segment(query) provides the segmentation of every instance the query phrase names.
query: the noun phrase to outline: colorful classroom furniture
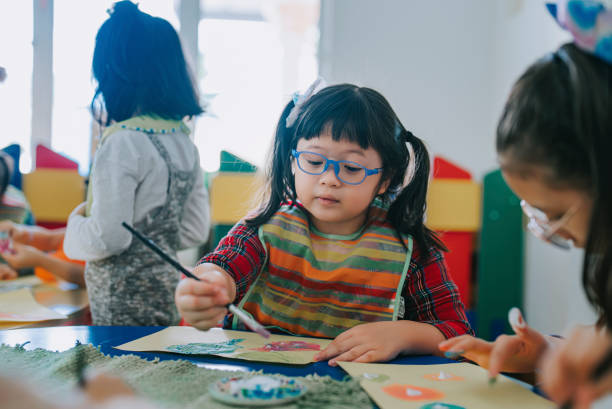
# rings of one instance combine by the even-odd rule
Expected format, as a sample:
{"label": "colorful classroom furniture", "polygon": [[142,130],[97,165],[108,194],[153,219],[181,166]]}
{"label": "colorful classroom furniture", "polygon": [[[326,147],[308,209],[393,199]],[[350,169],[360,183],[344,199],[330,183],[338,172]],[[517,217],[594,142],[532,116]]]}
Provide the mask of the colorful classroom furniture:
{"label": "colorful classroom furniture", "polygon": [[39,144],[36,148],[36,166],[33,171],[23,176],[23,191],[30,205],[37,224],[48,228],[65,227],[69,215],[76,206],[85,200],[85,184],[84,179],[78,172],[78,163]]}
{"label": "colorful classroom furniture", "polygon": [[474,250],[474,240],[480,227],[481,209],[481,189],[479,184],[472,180],[471,174],[450,161],[436,155],[434,159],[433,179],[428,190],[426,221],[426,225],[437,232],[449,251],[445,256],[450,275],[457,285],[464,305],[469,309],[472,305],[472,261]]}
{"label": "colorful classroom furniture", "polygon": [[40,226],[43,223],[56,223],[65,225],[68,217],[72,210],[79,204],[84,201],[85,193],[85,188],[82,176],[75,171],[63,169],[36,169],[29,173],[24,175],[23,185],[24,193],[30,205],[36,221]]}
{"label": "colorful classroom furniture", "polygon": [[492,340],[502,333],[512,333],[507,321],[508,312],[511,307],[523,308],[523,239],[522,216],[519,199],[509,188],[503,179],[500,169],[485,175],[483,182],[483,206],[478,267],[477,294],[477,320],[478,336],[488,340]]}
{"label": "colorful classroom furniture", "polygon": [[35,168],[38,169],[42,168],[61,169],[69,169],[78,170],[78,164],[77,162],[58,153],[54,151],[43,145],[39,144],[36,148],[36,153]]}
{"label": "colorful classroom furniture", "polygon": [[263,177],[257,171],[257,167],[249,163],[241,158],[226,151],[221,151],[219,172],[211,176],[209,190],[211,205],[211,216],[212,230],[210,247],[212,251],[221,239],[227,234],[232,227],[254,207],[260,188],[263,184]]}

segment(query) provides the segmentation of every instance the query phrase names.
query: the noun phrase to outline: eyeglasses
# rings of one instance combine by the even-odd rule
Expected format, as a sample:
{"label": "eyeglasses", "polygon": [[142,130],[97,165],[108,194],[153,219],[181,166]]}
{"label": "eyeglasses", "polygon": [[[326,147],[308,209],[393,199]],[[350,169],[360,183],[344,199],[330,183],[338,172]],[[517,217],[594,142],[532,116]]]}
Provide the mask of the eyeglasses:
{"label": "eyeglasses", "polygon": [[581,204],[575,205],[565,212],[558,220],[550,221],[544,212],[528,204],[525,200],[521,200],[520,205],[522,210],[529,220],[527,226],[528,230],[535,236],[546,242],[550,243],[560,248],[567,250],[573,247],[573,242],[571,239],[567,239],[561,236],[557,233],[560,228],[563,227],[576,212]]}
{"label": "eyeglasses", "polygon": [[331,163],[333,166],[335,176],[344,183],[352,185],[359,185],[369,176],[380,173],[383,168],[369,169],[355,162],[349,161],[337,161],[329,159],[322,155],[317,153],[305,151],[298,151],[294,149],[291,153],[296,159],[299,169],[308,174],[313,175],[320,175],[326,172]]}

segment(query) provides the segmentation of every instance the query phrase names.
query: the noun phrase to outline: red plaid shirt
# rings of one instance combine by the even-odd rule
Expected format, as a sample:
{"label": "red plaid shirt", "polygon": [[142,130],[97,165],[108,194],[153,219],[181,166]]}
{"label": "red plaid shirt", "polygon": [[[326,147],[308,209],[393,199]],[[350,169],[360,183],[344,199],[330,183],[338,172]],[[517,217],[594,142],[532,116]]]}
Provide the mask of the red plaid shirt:
{"label": "red plaid shirt", "polygon": [[[420,264],[419,249],[415,242],[410,264],[402,294],[405,302],[405,313],[403,319],[427,323],[436,327],[447,338],[465,334],[474,334],[467,320],[464,309],[456,285],[449,276],[443,254],[436,248],[430,247],[426,263]],[[255,228],[239,223],[220,242],[215,250],[201,259],[199,263],[213,263],[224,269],[234,278],[237,288],[236,303],[241,300],[262,269],[266,254]]]}

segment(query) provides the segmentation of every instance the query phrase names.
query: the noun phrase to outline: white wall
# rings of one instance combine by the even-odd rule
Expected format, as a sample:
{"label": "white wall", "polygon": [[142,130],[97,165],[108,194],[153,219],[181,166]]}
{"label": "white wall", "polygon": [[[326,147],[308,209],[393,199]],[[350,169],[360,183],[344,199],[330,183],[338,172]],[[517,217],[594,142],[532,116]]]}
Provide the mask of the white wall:
{"label": "white wall", "polygon": [[[321,73],[330,82],[351,82],[377,89],[389,100],[406,128],[425,140],[431,151],[452,158],[478,175],[491,168],[494,160],[493,141],[490,134],[493,123],[490,104],[493,36],[482,34],[493,32],[494,2],[478,0],[446,1],[360,0],[324,0],[322,5],[321,54]],[[333,24],[326,18],[331,10]]]}
{"label": "white wall", "polygon": [[[492,1],[472,0],[453,1],[447,0],[414,1],[396,0],[323,0],[321,12],[320,72],[330,82],[351,82],[377,89],[386,96],[406,127],[425,140],[431,153],[445,156],[471,171],[477,179],[496,167],[494,143],[495,126],[511,85],[526,68],[541,55],[556,48],[568,38],[547,14],[543,1],[499,0]],[[580,281],[582,252],[563,253],[527,236],[526,242],[525,313],[530,323],[548,333],[561,333],[568,322],[592,322],[593,316],[584,299]]]}

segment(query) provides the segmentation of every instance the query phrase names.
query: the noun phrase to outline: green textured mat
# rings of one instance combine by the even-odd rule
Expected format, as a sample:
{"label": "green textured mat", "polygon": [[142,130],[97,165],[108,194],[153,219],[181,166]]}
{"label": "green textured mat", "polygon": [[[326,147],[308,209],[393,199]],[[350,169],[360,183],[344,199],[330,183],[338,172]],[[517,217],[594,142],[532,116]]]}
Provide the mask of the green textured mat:
{"label": "green textured mat", "polygon": [[[14,375],[16,370],[27,375],[29,380],[39,385],[48,384],[55,393],[61,394],[76,386],[75,365],[75,352],[77,348],[84,348],[87,365],[121,377],[141,395],[163,407],[187,409],[192,408],[236,408],[214,401],[208,394],[208,385],[224,377],[235,376],[241,372],[224,371],[201,368],[186,360],[158,360],[148,361],[134,355],[126,355],[111,357],[103,354],[91,345],[80,345],[63,352],[54,352],[42,349],[28,350],[19,346],[0,345],[0,353],[1,371]],[[372,408],[373,406],[368,396],[355,380],[337,381],[325,376],[310,375],[306,377],[295,377],[307,386],[308,390],[304,397],[289,405],[278,405],[273,408],[337,408],[341,409],[356,408]]]}

